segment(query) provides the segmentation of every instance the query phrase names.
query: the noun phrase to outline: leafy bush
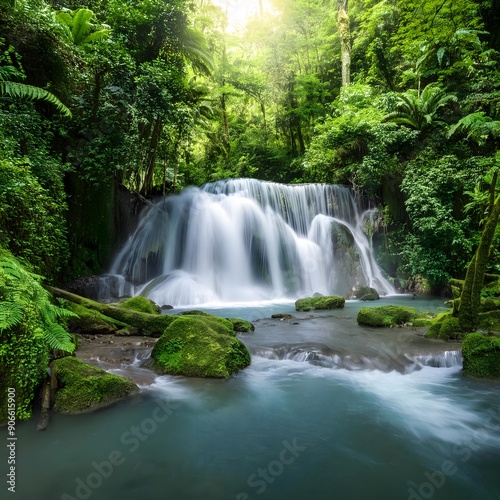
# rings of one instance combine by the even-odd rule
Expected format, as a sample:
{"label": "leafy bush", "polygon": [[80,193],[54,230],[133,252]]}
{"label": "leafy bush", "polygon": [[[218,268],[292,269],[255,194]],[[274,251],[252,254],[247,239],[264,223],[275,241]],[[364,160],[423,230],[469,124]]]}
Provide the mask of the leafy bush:
{"label": "leafy bush", "polygon": [[446,283],[450,277],[460,275],[468,265],[475,236],[470,217],[464,216],[460,208],[463,198],[463,191],[475,184],[478,173],[474,161],[463,161],[452,155],[439,157],[432,153],[424,152],[408,164],[401,188],[406,197],[405,204],[411,226],[401,245],[401,252],[403,260],[402,270],[411,276],[421,275],[427,278],[432,286]]}
{"label": "leafy bush", "polygon": [[0,236],[3,240],[2,245],[8,248],[17,256],[31,266],[34,271],[49,277],[54,277],[68,259],[68,250],[66,238],[66,225],[64,214],[66,207],[65,203],[55,200],[50,194],[47,189],[43,188],[32,172],[29,160],[16,160],[0,159]]}

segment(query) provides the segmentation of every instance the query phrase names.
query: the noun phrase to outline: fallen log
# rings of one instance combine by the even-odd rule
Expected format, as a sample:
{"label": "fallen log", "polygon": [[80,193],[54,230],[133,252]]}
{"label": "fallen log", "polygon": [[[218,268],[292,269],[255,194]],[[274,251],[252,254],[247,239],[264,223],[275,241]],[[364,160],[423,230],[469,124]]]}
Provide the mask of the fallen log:
{"label": "fallen log", "polygon": [[134,327],[134,335],[157,337],[161,336],[164,330],[177,318],[171,315],[161,314],[152,314],[135,311],[118,306],[100,303],[56,287],[47,286],[46,289],[54,296],[84,307],[89,310],[96,311],[106,317],[121,323],[120,328]]}

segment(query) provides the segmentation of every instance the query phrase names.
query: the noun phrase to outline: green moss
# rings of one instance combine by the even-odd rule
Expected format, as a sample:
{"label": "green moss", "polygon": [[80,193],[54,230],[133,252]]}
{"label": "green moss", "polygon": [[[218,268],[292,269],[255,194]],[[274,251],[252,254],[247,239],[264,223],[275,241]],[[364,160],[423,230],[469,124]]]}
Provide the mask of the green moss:
{"label": "green moss", "polygon": [[228,377],[233,373],[244,368],[250,364],[250,355],[244,344],[234,336],[234,332],[228,330],[218,317],[197,315],[178,316],[165,331],[155,345],[152,352],[153,366],[160,373],[200,377]]}
{"label": "green moss", "polygon": [[97,311],[106,316],[127,325],[137,328],[137,334],[159,337],[163,332],[177,317],[172,315],[154,314],[143,313],[120,307],[100,303],[60,289],[52,287],[47,287],[53,295],[82,306],[93,311]]}
{"label": "green moss", "polygon": [[358,313],[357,318],[358,324],[379,327],[389,327],[406,323],[413,320],[421,315],[413,308],[403,306],[389,305],[390,306],[370,307],[362,307]]}
{"label": "green moss", "polygon": [[130,328],[130,325],[106,316],[99,312],[71,302],[66,302],[65,308],[78,315],[70,319],[68,322],[68,327],[70,331],[80,333],[90,333],[94,334],[103,333],[113,333],[124,328]]}
{"label": "green moss", "polygon": [[479,327],[480,329],[489,333],[500,333],[500,310],[495,310],[486,312],[479,314]]}
{"label": "green moss", "polygon": [[488,297],[486,298],[481,298],[480,308],[480,312],[487,312],[496,310],[500,310],[500,298],[494,297]]}
{"label": "green moss", "polygon": [[416,318],[412,320],[413,325],[411,325],[417,328],[431,326],[433,323],[433,319],[429,318]]}
{"label": "green moss", "polygon": [[300,299],[295,302],[295,309],[298,311],[323,310],[327,310],[343,308],[345,303],[345,298],[338,296],[323,296],[319,297],[312,297]]}
{"label": "green moss", "polygon": [[184,316],[197,317],[205,322],[210,325],[210,327],[219,333],[223,334],[234,335],[235,331],[233,324],[229,319],[227,319],[209,314],[201,311],[194,310],[184,312],[180,315]]}
{"label": "green moss", "polygon": [[476,377],[485,378],[500,378],[500,338],[494,337],[486,337],[479,333],[472,333],[467,335],[462,344],[463,364],[463,370],[464,374]]}
{"label": "green moss", "polygon": [[189,311],[184,311],[178,314],[181,315],[189,315],[208,316],[212,316],[212,315],[206,312],[199,310],[187,310]]}
{"label": "green moss", "polygon": [[142,296],[137,296],[127,299],[122,303],[118,306],[121,308],[149,314],[161,314],[161,308],[152,300]]}
{"label": "green moss", "polygon": [[234,318],[227,318],[227,320],[231,322],[233,326],[235,332],[241,332],[245,333],[248,332],[252,332],[255,330],[255,326],[250,322],[242,319]]}
{"label": "green moss", "polygon": [[458,318],[453,316],[451,315],[446,316],[440,324],[439,322],[440,328],[437,337],[441,340],[457,340],[462,338],[463,334],[461,331],[459,322]]}
{"label": "green moss", "polygon": [[55,371],[58,383],[58,389],[55,396],[55,409],[62,413],[80,413],[93,410],[110,404],[137,391],[137,385],[121,377],[109,373],[99,368],[91,366],[74,357],[65,357],[53,362],[52,367]]}
{"label": "green moss", "polygon": [[438,338],[441,325],[445,318],[449,316],[451,314],[448,312],[444,313],[441,313],[436,316],[433,320],[431,325],[425,336],[428,338]]}

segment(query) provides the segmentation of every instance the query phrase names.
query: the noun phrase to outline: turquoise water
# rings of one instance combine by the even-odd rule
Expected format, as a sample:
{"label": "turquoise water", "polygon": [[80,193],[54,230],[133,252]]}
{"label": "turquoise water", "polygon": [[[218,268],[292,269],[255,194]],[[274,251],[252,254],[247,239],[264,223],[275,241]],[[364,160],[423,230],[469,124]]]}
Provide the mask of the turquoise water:
{"label": "turquoise water", "polygon": [[[421,344],[411,345],[414,332],[393,331],[394,341],[385,333],[357,328],[351,319],[357,304],[334,317],[292,323],[257,323],[256,333],[242,337],[253,352],[252,366],[228,380],[190,379],[168,376],[158,377],[153,385],[144,388],[138,396],[92,414],[75,416],[53,415],[49,429],[37,433],[35,420],[18,425],[17,457],[18,461],[16,498],[24,500],[86,499],[97,500],[228,500],[381,499],[385,500],[431,498],[447,500],[500,499],[498,468],[500,461],[500,384],[463,378],[455,361],[442,368],[429,367],[429,356],[417,356]],[[354,353],[370,352],[380,344],[381,369],[365,369],[363,364],[342,368],[299,355],[289,357],[289,353],[301,346],[304,353],[312,344],[329,359],[334,359],[336,345],[341,353],[351,345]],[[413,347],[412,358],[402,369],[390,370],[394,360],[386,353],[406,347]]]}

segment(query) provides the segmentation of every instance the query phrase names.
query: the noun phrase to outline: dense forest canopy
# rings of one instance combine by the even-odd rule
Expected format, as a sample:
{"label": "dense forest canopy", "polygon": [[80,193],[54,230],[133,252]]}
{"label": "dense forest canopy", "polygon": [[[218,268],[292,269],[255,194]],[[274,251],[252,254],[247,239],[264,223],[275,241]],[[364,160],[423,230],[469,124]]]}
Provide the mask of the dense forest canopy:
{"label": "dense forest canopy", "polygon": [[[362,1],[300,0],[259,1],[244,24],[234,24],[238,6],[229,1],[145,0],[98,0],[84,1],[2,0],[0,7],[0,241],[34,271],[51,279],[66,280],[102,270],[109,258],[115,234],[109,228],[117,186],[146,198],[180,191],[184,187],[230,177],[250,177],[285,183],[320,182],[348,184],[381,207],[373,220],[378,257],[385,271],[401,281],[422,276],[433,286],[443,286],[451,276],[462,276],[479,241],[491,176],[500,163],[497,153],[500,133],[500,6],[497,0]],[[489,259],[488,270],[500,270],[498,251]]]}

